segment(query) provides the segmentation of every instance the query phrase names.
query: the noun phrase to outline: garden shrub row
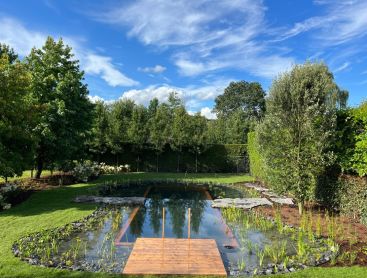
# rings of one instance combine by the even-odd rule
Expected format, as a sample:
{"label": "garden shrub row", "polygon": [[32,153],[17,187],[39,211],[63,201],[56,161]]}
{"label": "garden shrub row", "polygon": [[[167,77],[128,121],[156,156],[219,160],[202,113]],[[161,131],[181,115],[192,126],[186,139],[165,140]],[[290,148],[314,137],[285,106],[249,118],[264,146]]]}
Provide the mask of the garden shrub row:
{"label": "garden shrub row", "polygon": [[[230,172],[234,173],[241,172],[248,172],[247,144],[217,144],[215,145],[210,145],[204,152],[197,156],[198,172]],[[109,151],[102,155],[94,154],[90,154],[92,160],[105,163],[109,165],[130,165],[132,171],[142,171],[153,172],[157,170],[157,154],[152,147],[146,145],[142,152],[137,153],[134,145],[127,144],[122,147],[122,151],[118,153],[113,153]],[[177,172],[178,167],[180,172],[196,172],[196,155],[188,148],[183,148],[183,152],[179,153],[172,150],[167,145],[163,152],[158,155],[158,168],[159,172]],[[179,158],[179,168],[178,165],[178,156]]]}

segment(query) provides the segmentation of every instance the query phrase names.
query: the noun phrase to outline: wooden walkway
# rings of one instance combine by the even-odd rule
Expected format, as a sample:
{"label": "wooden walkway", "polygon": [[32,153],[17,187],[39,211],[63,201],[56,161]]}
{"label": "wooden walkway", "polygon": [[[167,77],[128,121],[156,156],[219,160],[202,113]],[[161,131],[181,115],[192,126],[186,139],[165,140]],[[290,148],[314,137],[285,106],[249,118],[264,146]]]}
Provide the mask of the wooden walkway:
{"label": "wooden walkway", "polygon": [[215,275],[226,276],[227,274],[216,243],[214,239],[184,239],[162,238],[137,238],[135,244],[124,269],[122,274],[176,274],[209,275]]}

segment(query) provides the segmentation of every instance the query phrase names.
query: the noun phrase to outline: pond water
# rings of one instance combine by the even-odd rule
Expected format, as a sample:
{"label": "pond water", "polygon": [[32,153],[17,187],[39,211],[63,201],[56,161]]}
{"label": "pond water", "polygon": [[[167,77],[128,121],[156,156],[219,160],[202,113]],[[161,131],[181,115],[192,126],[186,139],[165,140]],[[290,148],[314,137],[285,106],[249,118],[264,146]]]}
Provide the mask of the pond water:
{"label": "pond water", "polygon": [[[222,210],[210,207],[212,198],[223,197],[246,197],[249,192],[238,187],[212,185],[208,186],[164,184],[163,185],[156,184],[152,185],[139,185],[116,187],[113,191],[109,190],[106,194],[110,196],[146,196],[145,206],[132,208],[120,207],[109,208],[107,213],[89,230],[73,234],[71,238],[60,242],[58,250],[59,256],[66,261],[81,260],[83,269],[121,273],[132,249],[135,240],[140,237],[159,238],[188,238],[215,239],[225,265],[229,273],[253,273],[262,268],[269,263],[282,263],[299,253],[299,239],[295,233],[284,232],[275,224],[265,220],[258,221],[258,217],[240,210],[232,209]],[[326,250],[325,246],[316,241],[307,240],[304,234],[301,242],[306,242],[307,252],[320,253]],[[310,253],[306,254],[310,257]]]}

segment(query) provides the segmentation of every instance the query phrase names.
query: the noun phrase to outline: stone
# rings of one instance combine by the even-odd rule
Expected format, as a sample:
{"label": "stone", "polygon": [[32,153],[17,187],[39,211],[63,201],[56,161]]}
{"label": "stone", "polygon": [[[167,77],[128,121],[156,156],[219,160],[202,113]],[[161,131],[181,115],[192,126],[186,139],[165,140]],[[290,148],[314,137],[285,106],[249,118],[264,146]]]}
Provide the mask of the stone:
{"label": "stone", "polygon": [[144,205],[145,201],[145,197],[106,197],[92,196],[82,195],[84,196],[79,196],[74,199],[74,202],[79,203],[95,203],[111,205],[120,205],[129,206]]}
{"label": "stone", "polygon": [[213,200],[212,205],[212,207],[217,208],[226,208],[231,207],[247,209],[251,209],[255,207],[268,205],[266,206],[272,206],[271,202],[265,198],[234,198],[236,199],[228,198],[224,198],[222,199],[217,199]]}
{"label": "stone", "polygon": [[275,193],[271,191],[264,191],[266,192],[262,192],[262,195],[266,196],[265,197],[280,198],[280,196],[279,196]]}
{"label": "stone", "polygon": [[293,198],[277,197],[274,197],[270,198],[271,201],[278,204],[285,205],[294,205],[294,203],[292,199]]}
{"label": "stone", "polygon": [[257,191],[262,192],[266,192],[270,190],[266,188],[254,183],[245,183],[244,185],[249,188],[251,188]]}

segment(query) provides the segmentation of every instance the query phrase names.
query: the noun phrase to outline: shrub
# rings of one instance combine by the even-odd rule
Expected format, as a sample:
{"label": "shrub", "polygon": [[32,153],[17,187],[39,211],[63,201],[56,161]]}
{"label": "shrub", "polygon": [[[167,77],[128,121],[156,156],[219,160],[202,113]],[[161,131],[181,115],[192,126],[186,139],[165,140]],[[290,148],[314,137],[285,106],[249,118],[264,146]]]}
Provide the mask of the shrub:
{"label": "shrub", "polygon": [[344,214],[355,218],[359,218],[363,224],[367,225],[367,179],[353,176],[341,176],[338,182],[340,186],[339,193],[340,211]]}
{"label": "shrub", "polygon": [[126,164],[127,165],[112,166],[102,162],[98,165],[100,170],[100,173],[103,174],[114,174],[121,173],[130,172],[130,165]]}
{"label": "shrub", "polygon": [[95,178],[99,176],[100,174],[100,168],[98,164],[94,162],[90,161],[83,161],[85,162],[77,163],[76,165],[72,171],[73,176],[75,177],[77,181],[82,182],[88,182],[91,178]]}
{"label": "shrub", "polygon": [[8,183],[4,186],[0,187],[0,210],[4,210],[12,208],[11,207],[11,205],[10,200],[12,195],[16,194],[19,190],[18,186],[15,184],[10,184]]}
{"label": "shrub", "polygon": [[263,180],[264,180],[264,169],[258,142],[257,137],[257,133],[255,132],[249,132],[248,134],[248,138],[247,151],[249,159],[250,167],[250,171],[251,175],[258,179]]}

